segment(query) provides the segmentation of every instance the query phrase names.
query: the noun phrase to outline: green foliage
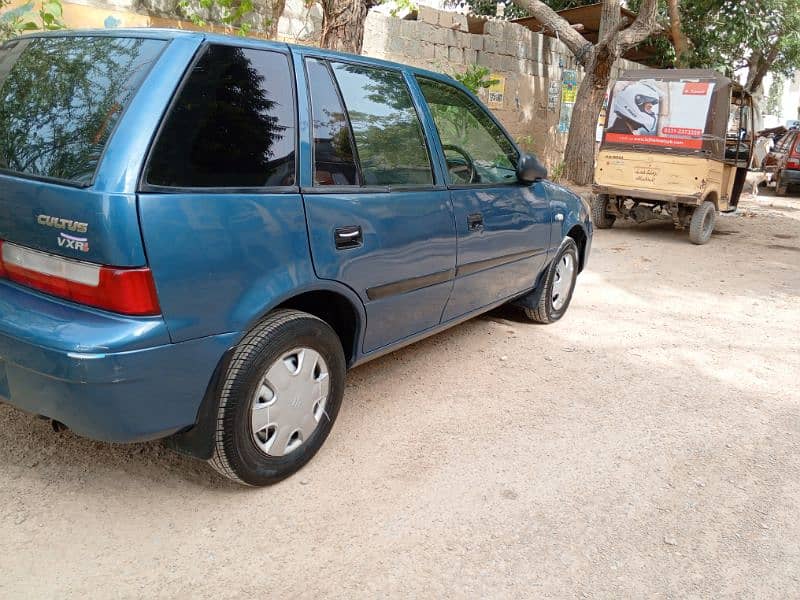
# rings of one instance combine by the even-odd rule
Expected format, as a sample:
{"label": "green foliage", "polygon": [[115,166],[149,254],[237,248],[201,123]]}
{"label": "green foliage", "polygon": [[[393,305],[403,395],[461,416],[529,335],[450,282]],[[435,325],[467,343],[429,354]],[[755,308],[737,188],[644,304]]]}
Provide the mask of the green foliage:
{"label": "green foliage", "polygon": [[[35,6],[33,1],[11,10],[0,12],[0,41],[26,32],[40,30],[58,30],[66,27],[63,21],[63,8],[60,0],[44,0],[35,12]],[[9,0],[0,0],[0,11],[9,4]]]}
{"label": "green foliage", "polygon": [[563,179],[566,163],[565,161],[561,161],[554,166],[551,171],[549,177],[553,182],[558,183]]}
{"label": "green foliage", "polygon": [[[209,24],[208,20],[212,20],[235,30],[238,35],[245,36],[251,31],[252,25],[245,20],[254,10],[253,0],[179,0],[177,7],[181,14],[198,27],[207,27]],[[264,24],[269,26],[271,20]]]}
{"label": "green foliage", "polygon": [[[764,0],[752,1],[730,0],[681,0],[679,5],[683,30],[690,44],[689,67],[718,69],[729,74],[759,62],[759,56],[767,55],[773,46],[777,46],[777,54],[769,69],[774,73],[788,75],[800,64],[800,0]],[[668,58],[673,50],[662,41],[658,45]],[[642,0],[633,0],[630,4],[632,11],[637,9]],[[662,15],[666,20],[666,10],[662,10]]]}
{"label": "green foliage", "polygon": [[529,152],[533,151],[534,147],[534,137],[531,135],[523,135],[525,136],[520,136],[516,139],[517,145],[521,147],[524,150]]}
{"label": "green foliage", "polygon": [[485,89],[500,82],[499,80],[489,78],[490,71],[487,67],[472,64],[462,73],[454,74],[454,78],[474,93],[478,93],[480,89]]}
{"label": "green foliage", "polygon": [[[411,0],[394,0],[394,5],[390,12],[391,16],[396,17],[405,10],[412,11],[417,11],[417,4]],[[391,0],[379,0],[378,4],[382,4],[387,2]]]}

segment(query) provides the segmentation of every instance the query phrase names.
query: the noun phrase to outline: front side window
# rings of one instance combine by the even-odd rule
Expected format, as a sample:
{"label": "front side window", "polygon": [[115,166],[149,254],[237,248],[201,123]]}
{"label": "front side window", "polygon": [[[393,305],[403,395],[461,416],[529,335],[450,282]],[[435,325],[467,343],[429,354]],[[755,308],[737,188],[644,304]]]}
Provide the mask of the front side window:
{"label": "front side window", "polygon": [[404,79],[399,72],[369,67],[338,63],[331,63],[349,115],[364,184],[384,186],[431,185],[434,181],[422,127]]}
{"label": "front side window", "polygon": [[477,184],[508,183],[517,182],[516,168],[519,154],[513,144],[486,112],[466,94],[455,87],[426,78],[418,78],[419,85],[431,112],[438,131],[447,163],[449,184]]}
{"label": "front side window", "polygon": [[295,185],[295,113],[290,69],[287,57],[279,52],[213,45],[208,47],[189,75],[160,133],[151,155],[146,180],[151,185],[184,188],[257,188]]}
{"label": "front side window", "polygon": [[0,169],[24,175],[56,179],[83,186],[91,183],[103,151],[122,113],[167,43],[162,40],[105,36],[70,36],[18,39],[0,45]]}

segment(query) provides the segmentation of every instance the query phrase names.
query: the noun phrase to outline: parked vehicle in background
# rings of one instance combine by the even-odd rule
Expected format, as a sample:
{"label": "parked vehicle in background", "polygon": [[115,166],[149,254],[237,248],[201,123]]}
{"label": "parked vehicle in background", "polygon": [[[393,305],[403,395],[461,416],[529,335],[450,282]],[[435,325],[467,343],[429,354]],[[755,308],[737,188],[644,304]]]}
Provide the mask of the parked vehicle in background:
{"label": "parked vehicle in background", "polygon": [[787,195],[792,187],[800,186],[800,130],[790,130],[778,140],[774,146],[764,159],[763,166],[766,171],[772,173],[775,184],[776,195],[781,196]]}
{"label": "parked vehicle in background", "polygon": [[671,220],[677,229],[689,228],[689,239],[696,244],[707,244],[713,232],[717,211],[735,211],[745,182],[753,146],[752,99],[739,85],[711,70],[639,70],[626,72],[615,85],[610,96],[609,113],[595,168],[593,215],[595,225],[600,228],[610,228],[617,218],[632,219],[638,223],[659,218]]}
{"label": "parked vehicle in background", "polygon": [[463,86],[442,75],[387,62],[276,43],[186,32],[143,30],[116,30],[24,37],[0,46],[0,320],[0,397],[18,407],[53,420],[85,436],[119,443],[166,438],[174,448],[208,461],[225,476],[250,485],[270,484],[296,471],[315,454],[330,432],[343,396],[345,370],[510,301],[519,305],[533,322],[550,323],[561,318],[569,306],[577,274],[586,265],[593,237],[588,207],[576,195],[545,180],[546,172],[533,157],[523,154],[493,116]]}

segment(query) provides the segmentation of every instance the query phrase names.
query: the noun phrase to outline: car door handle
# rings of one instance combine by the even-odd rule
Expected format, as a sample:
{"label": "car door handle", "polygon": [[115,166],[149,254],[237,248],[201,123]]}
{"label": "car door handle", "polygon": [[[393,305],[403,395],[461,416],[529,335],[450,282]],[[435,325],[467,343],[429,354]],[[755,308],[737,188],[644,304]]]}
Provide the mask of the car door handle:
{"label": "car door handle", "polygon": [[361,226],[344,226],[335,229],[334,234],[334,240],[336,249],[346,249],[360,247],[363,243],[363,235]]}
{"label": "car door handle", "polygon": [[484,225],[482,213],[474,213],[467,216],[468,226],[469,230],[473,231],[482,230]]}

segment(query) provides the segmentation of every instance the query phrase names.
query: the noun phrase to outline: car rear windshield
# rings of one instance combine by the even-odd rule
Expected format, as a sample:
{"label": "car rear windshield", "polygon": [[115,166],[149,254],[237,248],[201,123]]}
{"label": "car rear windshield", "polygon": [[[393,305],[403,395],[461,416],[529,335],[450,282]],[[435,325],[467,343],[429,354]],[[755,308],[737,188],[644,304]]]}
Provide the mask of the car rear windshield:
{"label": "car rear windshield", "polygon": [[29,176],[60,180],[83,186],[90,185],[102,153],[117,121],[166,43],[162,40],[103,36],[72,36],[15,39],[0,46],[0,170]]}

